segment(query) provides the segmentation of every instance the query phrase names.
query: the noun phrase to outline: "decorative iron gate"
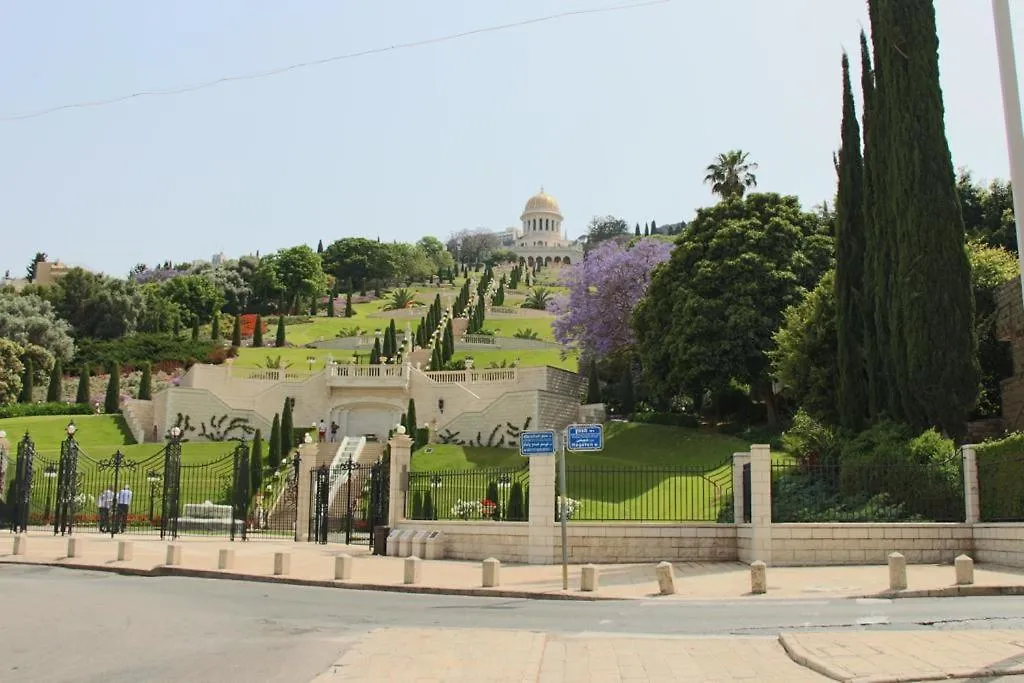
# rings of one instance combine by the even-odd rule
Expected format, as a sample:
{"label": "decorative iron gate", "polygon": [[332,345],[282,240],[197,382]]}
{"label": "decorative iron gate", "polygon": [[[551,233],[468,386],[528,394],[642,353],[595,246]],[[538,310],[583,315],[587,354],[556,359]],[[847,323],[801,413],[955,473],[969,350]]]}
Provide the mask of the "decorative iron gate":
{"label": "decorative iron gate", "polygon": [[388,524],[389,459],[386,455],[374,463],[368,464],[347,460],[333,467],[322,466],[311,471],[310,500],[309,541],[319,543],[326,543],[331,540],[348,544],[365,543],[373,547],[375,527]]}
{"label": "decorative iron gate", "polygon": [[15,471],[14,498],[11,502],[13,513],[11,530],[16,533],[28,531],[33,470],[33,462],[35,455],[35,445],[27,433],[18,444]]}

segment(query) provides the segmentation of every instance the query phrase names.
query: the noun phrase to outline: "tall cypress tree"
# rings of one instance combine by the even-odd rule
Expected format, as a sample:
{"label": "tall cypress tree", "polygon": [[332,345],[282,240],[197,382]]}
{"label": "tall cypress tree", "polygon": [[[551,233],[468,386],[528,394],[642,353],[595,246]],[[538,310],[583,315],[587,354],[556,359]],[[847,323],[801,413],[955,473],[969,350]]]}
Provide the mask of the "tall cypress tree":
{"label": "tall cypress tree", "polygon": [[839,419],[842,426],[856,430],[862,427],[867,407],[867,391],[863,350],[864,334],[864,318],[860,303],[862,299],[865,250],[863,214],[863,161],[860,144],[860,129],[856,114],[851,82],[848,56],[844,53],[842,57],[843,100],[842,141],[838,159],[838,184],[836,230],[836,271],[835,284],[837,343],[837,396]]}
{"label": "tall cypress tree", "polygon": [[79,377],[79,381],[76,396],[76,403],[82,405],[88,405],[90,402],[90,369],[88,365],[83,365],[80,370]]}
{"label": "tall cypress tree", "polygon": [[241,315],[235,315],[232,333],[232,341],[231,339],[232,346],[237,348],[241,346]]}
{"label": "tall cypress tree", "polygon": [[254,496],[259,493],[262,485],[264,468],[263,443],[261,430],[257,429],[253,437],[250,459],[250,490]]}
{"label": "tall cypress tree", "polygon": [[253,348],[259,348],[263,346],[263,323],[261,315],[256,314],[255,324],[253,332]]}
{"label": "tall cypress tree", "polygon": [[270,469],[275,470],[279,467],[281,460],[282,443],[281,440],[281,425],[280,414],[275,414],[273,419],[268,447],[267,462]]}
{"label": "tall cypress tree", "polygon": [[352,294],[350,290],[346,295],[346,301],[345,306],[344,317],[348,318],[353,317],[354,313],[352,302]]}
{"label": "tall cypress tree", "polygon": [[215,311],[212,316],[211,323],[211,340],[216,341],[220,341],[220,315],[219,311]]}
{"label": "tall cypress tree", "polygon": [[286,339],[284,317],[283,315],[279,315],[276,335],[275,342],[275,346],[278,348],[284,347],[286,343]]}
{"label": "tall cypress tree", "polygon": [[398,352],[398,345],[396,324],[393,318],[390,321],[387,332],[389,339],[389,345],[390,353],[387,353],[388,357],[396,357]]}
{"label": "tall cypress tree", "polygon": [[281,455],[282,459],[286,458],[292,447],[296,445],[294,429],[292,400],[291,397],[285,397],[281,420]]}
{"label": "tall cypress tree", "polygon": [[104,405],[104,411],[109,414],[120,412],[120,367],[116,362],[109,365],[109,376]]}
{"label": "tall cypress tree", "polygon": [[405,422],[408,436],[414,439],[413,449],[416,449],[420,445],[418,442],[418,427],[415,402],[413,398],[410,398],[408,403]]}
{"label": "tall cypress tree", "polygon": [[333,290],[329,294],[327,305],[327,317],[335,317],[335,294]]}
{"label": "tall cypress tree", "polygon": [[51,370],[46,401],[53,403],[62,401],[63,387],[62,385],[63,373],[61,361],[58,358],[55,362]]}
{"label": "tall cypress tree", "polygon": [[964,246],[964,228],[946,134],[938,64],[938,44],[934,6],[930,0],[871,0],[872,40],[874,46],[877,100],[881,101],[886,123],[886,179],[890,181],[886,195],[892,247],[890,333],[889,345],[903,418],[917,430],[934,426],[951,435],[962,435],[969,412],[977,402],[980,374],[978,366],[970,267]]}
{"label": "tall cypress tree", "polygon": [[454,341],[452,320],[448,319],[445,326],[442,339],[442,358],[444,362],[450,361],[454,354]]}
{"label": "tall cypress tree", "polygon": [[152,400],[152,377],[151,366],[149,363],[145,363],[142,368],[142,372],[138,392],[138,400]]}
{"label": "tall cypress tree", "polygon": [[34,387],[34,364],[31,358],[25,358],[23,363],[24,367],[24,371],[22,379],[22,391],[19,398],[19,403],[32,403],[32,399]]}
{"label": "tall cypress tree", "polygon": [[195,316],[193,320],[192,333],[192,341],[199,341],[200,329],[200,324],[199,317]]}

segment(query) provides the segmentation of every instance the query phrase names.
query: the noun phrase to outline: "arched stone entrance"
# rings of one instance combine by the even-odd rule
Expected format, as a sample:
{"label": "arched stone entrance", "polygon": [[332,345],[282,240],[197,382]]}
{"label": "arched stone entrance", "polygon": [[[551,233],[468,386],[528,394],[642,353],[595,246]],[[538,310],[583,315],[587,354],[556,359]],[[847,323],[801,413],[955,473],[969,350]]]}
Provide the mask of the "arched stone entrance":
{"label": "arched stone entrance", "polygon": [[372,436],[381,441],[386,441],[389,431],[400,422],[404,406],[401,401],[384,399],[360,400],[347,401],[334,405],[330,412],[331,420],[339,425],[338,441],[347,436],[351,437]]}

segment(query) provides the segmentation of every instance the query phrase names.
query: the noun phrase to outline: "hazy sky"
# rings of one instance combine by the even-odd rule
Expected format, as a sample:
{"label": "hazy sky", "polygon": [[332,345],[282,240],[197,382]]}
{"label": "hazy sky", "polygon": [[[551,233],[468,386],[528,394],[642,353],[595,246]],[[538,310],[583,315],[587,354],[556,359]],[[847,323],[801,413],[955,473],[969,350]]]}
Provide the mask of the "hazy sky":
{"label": "hazy sky", "polygon": [[[702,171],[718,152],[742,147],[760,164],[760,189],[798,195],[808,207],[834,195],[832,152],[839,142],[841,49],[857,50],[859,26],[867,24],[865,0],[677,0],[630,10],[578,16],[316,66],[171,97],[140,98],[104,107],[71,109],[25,120],[0,120],[0,268],[20,277],[34,252],[123,276],[134,263],[229,256],[357,235],[404,241],[480,226],[497,229],[517,223],[524,203],[541,185],[559,199],[570,236],[581,234],[592,215],[615,214],[631,222],[678,222],[712,200]],[[177,0],[171,4],[130,0],[0,0],[0,117],[153,89],[163,89],[575,10],[611,6],[616,0]],[[968,166],[982,179],[1008,175],[990,3],[986,0],[937,0],[946,122],[955,164]],[[1024,1],[1014,0],[1015,39],[1024,46]]]}

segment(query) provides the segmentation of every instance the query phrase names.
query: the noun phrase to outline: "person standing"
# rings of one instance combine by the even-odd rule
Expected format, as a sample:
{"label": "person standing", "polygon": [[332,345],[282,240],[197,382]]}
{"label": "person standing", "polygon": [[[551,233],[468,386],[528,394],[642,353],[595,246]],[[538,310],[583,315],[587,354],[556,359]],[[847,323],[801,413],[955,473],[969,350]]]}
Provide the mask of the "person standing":
{"label": "person standing", "polygon": [[9,453],[10,445],[6,435],[6,431],[0,430],[0,503],[4,502],[7,490],[7,474],[9,462]]}
{"label": "person standing", "polygon": [[326,422],[322,418],[319,423],[318,432],[318,442],[322,443],[326,442],[327,428]]}
{"label": "person standing", "polygon": [[109,486],[98,496],[98,507],[99,529],[100,533],[105,533],[110,530],[111,518],[111,508],[115,498],[113,490]]}
{"label": "person standing", "polygon": [[330,440],[332,443],[337,441],[337,434],[339,430],[339,425],[332,420],[330,427]]}
{"label": "person standing", "polygon": [[126,483],[117,494],[117,519],[115,525],[115,531],[118,533],[124,533],[126,526],[128,514],[133,494],[128,485]]}

